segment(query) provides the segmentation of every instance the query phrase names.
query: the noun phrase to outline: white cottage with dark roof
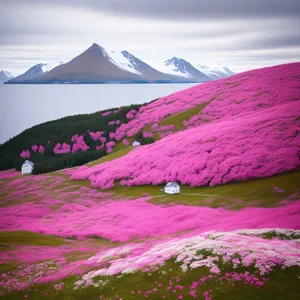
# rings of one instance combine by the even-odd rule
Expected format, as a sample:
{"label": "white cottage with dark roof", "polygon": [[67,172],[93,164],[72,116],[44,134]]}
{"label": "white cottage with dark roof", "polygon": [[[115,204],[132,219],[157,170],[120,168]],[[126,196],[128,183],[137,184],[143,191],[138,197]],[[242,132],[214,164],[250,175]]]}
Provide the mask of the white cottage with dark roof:
{"label": "white cottage with dark roof", "polygon": [[140,146],[140,142],[139,142],[135,140],[132,145],[134,147]]}
{"label": "white cottage with dark roof", "polygon": [[33,170],[34,164],[34,163],[28,160],[26,160],[23,164],[21,168],[22,174],[22,175],[31,174]]}
{"label": "white cottage with dark roof", "polygon": [[178,183],[176,182],[168,182],[165,187],[164,190],[165,193],[171,194],[175,194],[180,193],[180,187]]}

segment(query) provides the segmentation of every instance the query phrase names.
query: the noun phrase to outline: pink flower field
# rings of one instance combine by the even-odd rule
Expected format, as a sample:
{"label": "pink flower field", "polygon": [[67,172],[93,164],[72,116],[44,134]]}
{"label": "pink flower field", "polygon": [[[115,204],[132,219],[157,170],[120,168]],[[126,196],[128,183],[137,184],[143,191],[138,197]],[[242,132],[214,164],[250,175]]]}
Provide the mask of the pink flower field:
{"label": "pink flower field", "polygon": [[[154,185],[162,184],[171,181],[177,181],[185,185],[197,186],[222,184],[232,181],[241,181],[253,178],[260,178],[295,169],[299,166],[300,131],[300,83],[299,79],[300,63],[296,63],[247,72],[214,82],[201,85],[170,95],[141,108],[132,121],[119,127],[116,133],[117,139],[125,135],[130,136],[148,124],[158,122],[167,116],[192,108],[203,103],[208,103],[195,118],[191,128],[166,136],[154,144],[141,147],[114,161],[89,168],[74,170],[70,171],[71,179],[89,179],[93,186],[103,189],[112,188],[115,181],[128,186],[149,184]],[[172,130],[173,126],[168,126],[167,130]]]}
{"label": "pink flower field", "polygon": [[[114,122],[109,125],[117,129],[106,138],[100,129],[86,134],[91,140],[102,142],[96,145],[98,150],[105,149],[107,156],[86,165],[39,175],[23,175],[14,169],[0,171],[0,296],[4,299],[150,299],[295,299],[299,296],[300,256],[300,172],[300,63],[296,63],[251,71],[196,86],[164,97],[127,113],[127,123]],[[70,143],[58,143],[53,146],[54,155],[90,150],[82,135],[74,134]],[[173,195],[164,193],[163,186],[172,180],[180,184],[180,193]],[[45,150],[42,145],[33,145],[29,150],[24,150],[21,155],[26,160],[32,153],[43,154]],[[137,136],[146,139],[153,139],[151,144],[129,147]],[[118,112],[112,109],[102,113],[102,118]]]}

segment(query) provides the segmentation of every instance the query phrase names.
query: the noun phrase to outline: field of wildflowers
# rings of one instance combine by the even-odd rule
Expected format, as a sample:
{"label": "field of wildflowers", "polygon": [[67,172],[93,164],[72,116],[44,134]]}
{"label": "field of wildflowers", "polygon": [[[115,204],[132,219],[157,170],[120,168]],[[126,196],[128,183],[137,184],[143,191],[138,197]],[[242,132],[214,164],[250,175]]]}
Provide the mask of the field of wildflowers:
{"label": "field of wildflowers", "polygon": [[[300,292],[300,175],[299,166],[300,64],[296,63],[248,72],[198,86],[167,96],[126,114],[127,122],[110,121],[117,129],[105,136],[100,129],[86,134],[107,152],[106,156],[82,166],[45,174],[22,176],[20,172],[13,169],[0,172],[0,296],[4,299],[153,299],[297,299]],[[70,142],[55,143],[53,150],[56,155],[90,151],[83,135],[74,133]],[[181,182],[181,193],[177,195],[165,195],[162,190],[167,181]],[[137,134],[146,139],[155,139],[154,143],[137,147],[128,147]],[[36,143],[22,153],[23,158],[29,158],[32,153],[43,155],[43,146]],[[104,118],[118,113],[119,109],[102,112]]]}

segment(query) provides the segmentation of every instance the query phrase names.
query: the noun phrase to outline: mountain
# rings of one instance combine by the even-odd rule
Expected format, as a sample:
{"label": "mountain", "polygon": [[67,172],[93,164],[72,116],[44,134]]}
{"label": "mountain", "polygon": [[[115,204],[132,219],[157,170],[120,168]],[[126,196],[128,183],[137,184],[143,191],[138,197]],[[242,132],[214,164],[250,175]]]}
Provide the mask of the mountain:
{"label": "mountain", "polygon": [[[115,50],[107,50],[95,43],[93,45],[81,54],[65,64],[60,65],[48,72],[40,74],[32,78],[23,78],[22,83],[68,83],[72,84],[91,83],[164,83],[181,82],[181,79],[168,74],[164,74],[154,69],[150,66],[134,56],[127,51],[120,52]],[[16,79],[8,82],[9,83],[15,83]]]}
{"label": "mountain", "polygon": [[221,70],[215,70],[203,65],[198,69],[187,61],[181,58],[174,57],[161,63],[156,64],[154,68],[148,64],[127,51],[108,50],[95,43],[91,47],[67,63],[53,64],[39,64],[34,66],[23,74],[7,82],[9,84],[18,83],[41,84],[51,84],[55,83],[66,84],[120,83],[193,83],[204,82],[228,76],[234,74],[231,70],[225,67]]}
{"label": "mountain", "polygon": [[124,51],[108,50],[95,43],[81,54],[65,64],[60,65],[47,72],[40,72],[41,66],[39,65],[35,66],[30,69],[24,74],[6,83],[24,83],[37,84],[42,83],[46,84],[61,83],[78,84],[89,83],[173,83],[200,82],[209,80],[209,78],[198,70],[187,64],[188,68],[192,75],[190,76],[184,76],[180,73],[166,74],[157,70],[125,50]]}
{"label": "mountain", "polygon": [[170,59],[163,62],[159,62],[155,63],[155,67],[160,71],[165,73],[170,74],[191,80],[191,81],[200,82],[204,82],[209,81],[212,79],[210,77],[193,66],[192,64],[185,60],[181,58],[174,57]]}
{"label": "mountain", "polygon": [[48,72],[59,65],[63,63],[61,62],[57,62],[53,63],[40,63],[36,65],[35,65],[26,71],[25,73],[18,76],[14,78],[8,82],[6,83],[23,83],[27,81],[31,80],[44,74]]}
{"label": "mountain", "polygon": [[[121,52],[124,57],[133,65],[135,70],[139,72],[144,78],[151,82],[181,82],[182,80],[182,79],[172,75],[168,74],[166,74],[155,69],[148,64],[139,59],[131,54],[127,51],[126,50]],[[188,80],[183,80],[185,81],[190,81]]]}
{"label": "mountain", "polygon": [[213,80],[221,78],[223,78],[234,75],[235,73],[231,70],[228,67],[224,66],[220,68],[216,68],[210,67],[206,65],[202,64],[197,64],[195,65],[197,69],[208,76]]}
{"label": "mountain", "polygon": [[10,73],[6,71],[1,71],[0,74],[0,84],[1,84],[15,77]]}

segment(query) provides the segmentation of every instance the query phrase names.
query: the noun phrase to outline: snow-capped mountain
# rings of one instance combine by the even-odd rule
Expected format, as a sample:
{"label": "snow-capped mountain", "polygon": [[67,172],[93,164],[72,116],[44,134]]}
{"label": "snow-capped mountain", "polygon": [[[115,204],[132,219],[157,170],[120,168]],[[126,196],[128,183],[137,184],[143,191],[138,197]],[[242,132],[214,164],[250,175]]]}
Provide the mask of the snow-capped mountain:
{"label": "snow-capped mountain", "polygon": [[9,72],[7,71],[1,71],[0,74],[0,84],[1,84],[15,77]]}
{"label": "snow-capped mountain", "polygon": [[174,57],[159,64],[155,64],[155,68],[133,55],[127,51],[110,50],[106,49],[95,43],[82,53],[68,62],[63,64],[39,64],[34,66],[23,74],[7,82],[8,84],[19,83],[24,83],[37,84],[42,83],[46,84],[61,83],[75,84],[88,83],[188,83],[186,82],[195,83],[209,81],[218,78],[214,76],[211,77],[206,69],[202,71],[196,68],[190,63],[183,59]]}
{"label": "snow-capped mountain", "polygon": [[195,82],[203,82],[211,80],[207,75],[196,68],[190,63],[187,61],[181,58],[174,57],[172,58],[167,60],[163,62],[158,62],[154,63],[155,67],[160,71],[169,74],[186,78]]}
{"label": "snow-capped mountain", "polygon": [[224,66],[220,68],[210,67],[206,65],[202,64],[197,64],[195,65],[198,70],[202,72],[208,76],[213,80],[221,78],[223,78],[234,75],[235,73],[231,70],[228,67]]}
{"label": "snow-capped mountain", "polygon": [[[60,65],[46,73],[37,74],[37,76],[31,77],[27,77],[23,76],[23,83],[162,83],[185,82],[191,82],[191,80],[184,79],[157,71],[149,65],[131,54],[127,51],[108,50],[95,43],[81,54],[65,64]],[[23,75],[30,71],[34,71],[33,67]],[[7,83],[17,83],[13,80]],[[20,80],[17,81],[19,84]]]}
{"label": "snow-capped mountain", "polygon": [[51,63],[40,63],[36,65],[35,65],[26,71],[25,73],[18,76],[8,82],[9,83],[22,83],[25,81],[31,80],[39,76],[48,72],[58,66],[64,63],[62,62],[55,62]]}

